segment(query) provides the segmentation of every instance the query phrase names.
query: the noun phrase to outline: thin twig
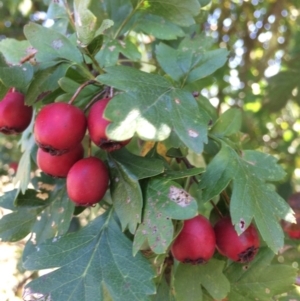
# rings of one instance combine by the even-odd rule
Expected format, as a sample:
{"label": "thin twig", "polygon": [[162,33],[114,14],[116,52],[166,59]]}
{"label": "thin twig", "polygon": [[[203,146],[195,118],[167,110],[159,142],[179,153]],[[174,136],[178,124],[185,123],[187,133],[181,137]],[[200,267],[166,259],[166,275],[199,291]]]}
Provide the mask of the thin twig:
{"label": "thin twig", "polygon": [[213,201],[214,200],[210,200],[210,202],[211,204],[218,214],[221,219],[223,216],[223,214],[222,213]]}
{"label": "thin twig", "polygon": [[87,86],[91,84],[94,84],[99,83],[97,81],[93,80],[89,80],[87,81],[78,87],[78,88],[68,103],[71,104],[72,104],[81,91]]}

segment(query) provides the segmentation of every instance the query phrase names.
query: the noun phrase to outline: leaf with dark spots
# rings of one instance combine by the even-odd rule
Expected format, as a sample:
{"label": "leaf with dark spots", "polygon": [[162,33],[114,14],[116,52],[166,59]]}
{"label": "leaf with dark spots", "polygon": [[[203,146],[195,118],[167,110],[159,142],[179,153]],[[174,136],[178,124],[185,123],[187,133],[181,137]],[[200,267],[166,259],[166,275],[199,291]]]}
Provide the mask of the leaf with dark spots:
{"label": "leaf with dark spots", "polygon": [[134,240],[133,251],[135,255],[146,240],[148,242],[150,247],[155,253],[160,254],[165,253],[173,238],[174,231],[172,221],[171,219],[175,219],[182,220],[194,217],[197,213],[197,204],[193,197],[191,196],[185,191],[175,182],[164,180],[160,177],[153,179],[148,183],[145,197],[146,201],[144,210],[143,219],[136,232]]}

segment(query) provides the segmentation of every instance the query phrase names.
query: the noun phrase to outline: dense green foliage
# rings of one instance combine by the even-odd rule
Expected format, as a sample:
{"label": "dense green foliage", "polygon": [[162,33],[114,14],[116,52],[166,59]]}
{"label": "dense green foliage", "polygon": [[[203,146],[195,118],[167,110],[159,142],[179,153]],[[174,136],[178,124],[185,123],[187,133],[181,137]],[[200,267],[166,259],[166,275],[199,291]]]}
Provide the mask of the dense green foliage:
{"label": "dense green foliage", "polygon": [[[287,300],[299,297],[296,287],[299,258],[298,243],[284,235],[280,220],[294,221],[293,212],[286,202],[288,196],[299,189],[300,170],[299,149],[300,117],[298,88],[299,84],[299,4],[297,0],[279,1],[259,1],[153,0],[130,0],[18,1],[0,2],[0,94],[2,99],[11,86],[25,94],[26,104],[34,107],[36,115],[46,104],[59,101],[71,102],[87,113],[91,103],[105,95],[113,96],[105,112],[105,117],[112,121],[107,130],[109,138],[115,140],[132,139],[126,147],[109,153],[88,142],[88,133],[83,141],[87,156],[91,153],[105,161],[110,173],[110,187],[102,201],[93,208],[77,207],[69,200],[64,179],[56,179],[37,171],[36,153],[37,149],[33,133],[35,118],[21,136],[0,136],[2,173],[12,161],[20,161],[14,180],[18,186],[0,197],[0,206],[8,211],[0,220],[0,239],[13,242],[29,237],[22,255],[23,268],[32,271],[55,268],[53,272],[33,279],[25,288],[25,298],[59,301],[68,300],[103,300],[107,301],[148,300],[192,301],[205,300]],[[255,224],[261,236],[261,247],[255,259],[248,264],[234,263],[217,253],[207,264],[195,266],[178,262],[171,257],[170,247],[184,220],[191,218],[198,213],[205,215],[213,224],[220,216],[229,214],[239,235],[251,223]]]}

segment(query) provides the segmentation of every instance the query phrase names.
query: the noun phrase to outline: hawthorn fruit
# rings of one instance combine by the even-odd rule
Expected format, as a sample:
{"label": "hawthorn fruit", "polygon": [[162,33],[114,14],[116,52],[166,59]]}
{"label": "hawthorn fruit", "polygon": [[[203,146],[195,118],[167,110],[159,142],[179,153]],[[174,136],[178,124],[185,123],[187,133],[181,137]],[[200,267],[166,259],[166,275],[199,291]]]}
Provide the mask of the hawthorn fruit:
{"label": "hawthorn fruit", "polygon": [[84,154],[84,149],[81,143],[75,147],[68,152],[63,154],[59,156],[54,156],[42,149],[38,147],[37,156],[37,163],[39,168],[45,173],[54,177],[62,178],[66,177],[70,169],[74,164],[74,163],[83,158]]}
{"label": "hawthorn fruit", "polygon": [[106,132],[107,127],[111,122],[104,117],[104,112],[106,107],[110,100],[110,98],[103,98],[94,103],[91,107],[87,119],[87,125],[89,134],[91,139],[96,145],[105,150],[109,152],[120,149],[129,143],[131,139],[123,141],[116,141],[108,139]]}
{"label": "hawthorn fruit", "polygon": [[66,181],[67,192],[69,197],[76,205],[85,206],[90,206],[95,204],[101,200],[105,194],[108,187],[109,181],[109,175],[108,170],[104,162],[99,159],[95,157],[90,157],[79,160],[75,163],[71,168],[68,173]]}
{"label": "hawthorn fruit", "polygon": [[25,104],[25,98],[23,94],[18,92],[11,89],[5,96],[0,103],[0,132],[4,134],[9,135],[18,134],[24,131],[29,125],[31,121],[33,113],[32,107]]}
{"label": "hawthorn fruit", "polygon": [[205,263],[213,256],[215,249],[216,240],[214,231],[208,219],[201,215],[195,217],[184,221],[182,230],[179,234],[175,239],[171,247],[171,252],[174,258],[179,261],[185,263],[197,264],[201,264]]}
{"label": "hawthorn fruit", "polygon": [[260,245],[259,236],[257,230],[252,223],[241,235],[238,235],[231,221],[230,217],[223,217],[216,223],[214,227],[216,238],[216,247],[220,254],[236,262],[245,263],[249,262],[253,260],[258,251]]}
{"label": "hawthorn fruit", "polygon": [[34,130],[35,139],[39,147],[52,155],[61,155],[73,148],[81,142],[85,134],[87,125],[85,116],[82,110],[75,106],[64,102],[59,102],[53,103],[44,106],[38,114],[35,121]]}

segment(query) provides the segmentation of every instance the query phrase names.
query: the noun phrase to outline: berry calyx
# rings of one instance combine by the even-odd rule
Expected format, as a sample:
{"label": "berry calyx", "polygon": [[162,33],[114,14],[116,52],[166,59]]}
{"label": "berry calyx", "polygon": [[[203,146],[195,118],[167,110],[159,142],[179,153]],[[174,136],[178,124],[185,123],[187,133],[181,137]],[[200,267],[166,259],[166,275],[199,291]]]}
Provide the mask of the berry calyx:
{"label": "berry calyx", "polygon": [[39,147],[52,155],[62,155],[80,143],[84,136],[86,131],[86,118],[82,110],[73,105],[61,102],[49,104],[43,107],[37,116],[35,122],[34,131],[35,139]]}
{"label": "berry calyx", "polygon": [[22,132],[28,127],[30,123],[32,118],[33,110],[31,106],[25,105],[25,98],[23,94],[18,92],[11,89],[5,96],[0,103],[0,132],[4,134],[9,135],[18,134]]}
{"label": "berry calyx", "polygon": [[37,155],[37,163],[40,169],[45,173],[51,176],[61,178],[65,178],[67,175],[71,167],[79,160],[83,158],[84,154],[84,149],[81,143],[77,145],[77,146],[70,150],[70,151],[59,156],[54,156],[40,148],[38,148]]}
{"label": "berry calyx", "polygon": [[216,238],[216,246],[219,253],[228,258],[234,261],[242,263],[246,263],[253,260],[258,251],[260,244],[258,232],[253,224],[250,224],[249,226],[242,234],[238,235],[231,221],[230,217],[224,217],[216,223],[214,227]]}
{"label": "berry calyx", "polygon": [[66,183],[68,196],[76,205],[85,206],[90,206],[95,204],[101,200],[105,194],[108,187],[109,181],[109,175],[108,170],[104,162],[99,159],[95,157],[89,157],[80,160],[75,163],[71,168],[68,173]]}
{"label": "berry calyx", "polygon": [[181,231],[172,244],[171,251],[174,258],[183,263],[200,264],[206,263],[213,255],[215,250],[215,243],[216,243],[214,230],[207,218],[201,215],[199,215],[189,220],[185,220]]}
{"label": "berry calyx", "polygon": [[111,122],[104,117],[104,112],[106,107],[110,100],[110,98],[104,98],[99,100],[93,104],[90,110],[88,115],[87,120],[88,131],[91,139],[96,145],[105,150],[109,152],[117,150],[123,147],[129,143],[131,139],[123,141],[117,141],[111,140],[107,137],[106,132],[107,127]]}

